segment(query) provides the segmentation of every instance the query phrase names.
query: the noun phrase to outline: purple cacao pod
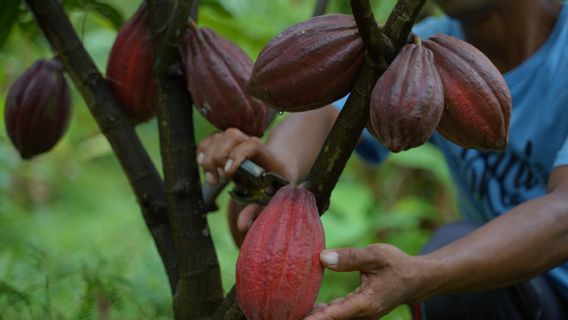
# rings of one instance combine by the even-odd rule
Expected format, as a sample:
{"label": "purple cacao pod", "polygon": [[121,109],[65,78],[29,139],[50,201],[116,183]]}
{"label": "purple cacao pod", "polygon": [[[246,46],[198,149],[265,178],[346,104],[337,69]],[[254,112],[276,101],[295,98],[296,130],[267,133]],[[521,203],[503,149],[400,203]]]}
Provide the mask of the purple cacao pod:
{"label": "purple cacao pod", "polygon": [[509,89],[503,76],[494,64],[483,53],[473,46],[455,37],[439,34],[431,37],[424,42],[424,46],[433,51],[435,64],[442,80],[444,89],[445,109],[437,129],[445,138],[465,148],[473,148],[483,150],[503,151],[506,147],[508,142],[509,125],[512,106],[512,98]]}
{"label": "purple cacao pod", "polygon": [[149,14],[146,1],[144,1],[132,17],[122,26],[112,47],[107,66],[107,78],[111,88],[124,107],[128,117],[135,122],[144,122],[150,120],[155,114],[156,87],[153,78],[152,70],[153,66],[153,58]]}
{"label": "purple cacao pod", "polygon": [[9,89],[5,107],[4,119],[8,135],[23,159],[29,159],[51,149],[60,139],[67,129],[71,110],[69,89],[63,74],[63,67],[58,60],[39,60],[28,69],[15,81]]}
{"label": "purple cacao pod", "polygon": [[331,14],[316,17],[292,26],[271,40],[261,52],[254,66],[253,72],[247,88],[249,93],[267,103],[279,111],[297,112],[315,109],[326,105],[340,98],[348,93],[354,84],[364,59],[365,49],[352,15]]}
{"label": "purple cacao pod", "polygon": [[384,145],[394,152],[403,151],[424,144],[436,130],[444,110],[444,99],[442,82],[434,64],[433,53],[423,46],[414,44],[406,44],[395,59],[376,83],[371,96],[370,117],[371,131]]}
{"label": "purple cacao pod", "polygon": [[246,53],[233,43],[223,38],[210,29],[206,28],[199,28],[192,23],[192,30],[186,34],[183,44],[184,48],[185,66],[188,88],[192,95],[193,101],[200,113],[205,117],[216,127],[223,130],[232,127],[237,128],[250,135],[261,136],[264,132],[273,114],[270,108],[261,101],[248,95],[245,91],[246,84],[252,72],[253,63]]}

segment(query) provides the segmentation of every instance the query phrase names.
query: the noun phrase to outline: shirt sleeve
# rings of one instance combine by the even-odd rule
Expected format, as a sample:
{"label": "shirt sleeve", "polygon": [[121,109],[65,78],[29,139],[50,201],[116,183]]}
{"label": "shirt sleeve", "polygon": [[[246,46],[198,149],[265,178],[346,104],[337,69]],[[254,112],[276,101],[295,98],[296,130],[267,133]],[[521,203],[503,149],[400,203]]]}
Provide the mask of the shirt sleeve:
{"label": "shirt sleeve", "polygon": [[556,167],[568,165],[568,137],[567,137],[564,142],[562,146],[557,153],[553,166],[553,168],[557,168]]}
{"label": "shirt sleeve", "polygon": [[[370,133],[367,129],[364,129],[360,140],[356,146],[355,151],[363,160],[372,165],[378,165],[387,158],[389,153],[387,148],[385,147],[373,136]],[[343,107],[347,101],[348,95],[343,98],[331,104],[333,107],[340,111]]]}

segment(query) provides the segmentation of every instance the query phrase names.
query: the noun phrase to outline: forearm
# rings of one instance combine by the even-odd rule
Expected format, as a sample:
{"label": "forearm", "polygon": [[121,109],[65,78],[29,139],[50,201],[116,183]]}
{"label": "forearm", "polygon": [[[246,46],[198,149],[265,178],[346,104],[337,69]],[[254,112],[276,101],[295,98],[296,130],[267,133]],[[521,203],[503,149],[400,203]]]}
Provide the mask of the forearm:
{"label": "forearm", "polygon": [[435,295],[456,292],[483,290],[506,286],[532,277],[560,264],[568,259],[568,202],[565,193],[555,192],[525,203],[488,223],[471,234],[430,254],[418,257],[419,264],[424,267],[422,276],[425,284],[417,298],[419,300]]}
{"label": "forearm", "polygon": [[337,111],[330,106],[326,107],[306,112],[296,113],[292,113],[285,119],[272,131],[267,143],[267,147],[273,154],[284,166],[284,176],[294,183],[299,183],[304,179],[314,162],[337,116]]}

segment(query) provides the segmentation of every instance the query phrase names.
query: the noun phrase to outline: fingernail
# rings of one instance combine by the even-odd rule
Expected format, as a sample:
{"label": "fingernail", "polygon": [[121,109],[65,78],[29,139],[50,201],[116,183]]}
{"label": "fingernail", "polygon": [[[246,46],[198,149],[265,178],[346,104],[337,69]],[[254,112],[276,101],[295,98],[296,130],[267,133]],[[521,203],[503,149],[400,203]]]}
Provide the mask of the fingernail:
{"label": "fingernail", "polygon": [[224,167],[224,171],[226,172],[230,171],[231,168],[233,164],[233,160],[232,159],[228,159]]}
{"label": "fingernail", "polygon": [[248,222],[247,225],[246,229],[249,230],[252,225],[254,221],[255,220],[251,218]]}
{"label": "fingernail", "polygon": [[204,153],[200,152],[198,155],[197,159],[197,163],[200,165],[202,165],[204,161],[205,156]]}
{"label": "fingernail", "polygon": [[218,167],[217,168],[217,172],[219,176],[221,179],[225,179],[225,174],[224,170]]}
{"label": "fingernail", "polygon": [[214,177],[210,172],[206,172],[205,175],[206,182],[210,185],[216,185],[216,182]]}
{"label": "fingernail", "polygon": [[321,254],[321,259],[323,263],[330,266],[334,266],[337,265],[338,261],[338,253],[333,251],[323,251]]}

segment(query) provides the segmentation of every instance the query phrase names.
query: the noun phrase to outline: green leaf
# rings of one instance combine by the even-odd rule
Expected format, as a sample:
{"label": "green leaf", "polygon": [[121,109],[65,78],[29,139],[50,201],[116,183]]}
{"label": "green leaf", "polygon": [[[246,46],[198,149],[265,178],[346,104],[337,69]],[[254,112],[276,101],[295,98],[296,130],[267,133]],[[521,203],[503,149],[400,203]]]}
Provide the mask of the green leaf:
{"label": "green leaf", "polygon": [[124,17],[116,8],[109,4],[104,2],[98,1],[91,1],[89,4],[90,7],[100,15],[110,21],[117,30],[121,27],[124,22]]}
{"label": "green leaf", "polygon": [[5,296],[9,298],[12,302],[12,303],[21,302],[28,306],[31,304],[30,300],[27,294],[25,294],[9,284],[4,282],[0,282],[0,296]]}
{"label": "green leaf", "polygon": [[19,8],[22,0],[2,0],[0,3],[0,49],[2,48],[12,29],[12,27],[18,20],[19,14],[20,12]]}
{"label": "green leaf", "polygon": [[88,13],[92,11],[106,19],[118,30],[122,25],[124,23],[125,19],[122,13],[116,8],[112,5],[107,2],[103,1],[91,0],[63,0],[64,7],[68,10],[78,10],[83,11]]}

